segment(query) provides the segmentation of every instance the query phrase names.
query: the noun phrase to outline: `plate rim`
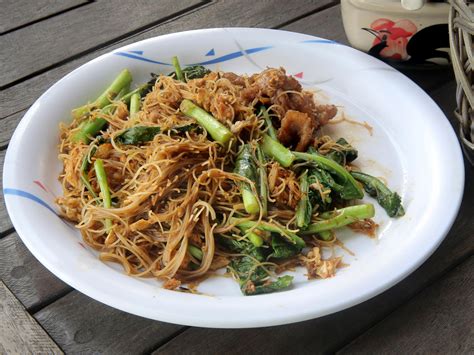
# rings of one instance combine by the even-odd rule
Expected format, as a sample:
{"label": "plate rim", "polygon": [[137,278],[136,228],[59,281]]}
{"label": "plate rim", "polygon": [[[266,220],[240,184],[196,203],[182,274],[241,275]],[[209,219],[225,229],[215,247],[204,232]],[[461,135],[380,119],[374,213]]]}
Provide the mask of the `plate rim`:
{"label": "plate rim", "polygon": [[[453,202],[454,209],[452,210],[448,220],[435,243],[425,250],[415,261],[410,263],[406,262],[402,272],[399,272],[387,282],[372,289],[361,292],[350,300],[343,300],[322,312],[318,310],[308,311],[301,313],[276,317],[269,319],[252,320],[250,324],[246,319],[238,321],[231,319],[218,322],[214,319],[207,321],[190,317],[174,316],[167,313],[159,313],[159,317],[150,314],[120,301],[111,299],[105,294],[97,290],[88,288],[80,282],[76,282],[73,275],[70,275],[55,267],[37,250],[31,247],[29,239],[24,233],[21,218],[16,215],[9,198],[4,198],[8,213],[18,234],[31,253],[53,274],[75,289],[100,302],[126,312],[161,321],[201,327],[220,328],[247,328],[280,325],[316,318],[348,308],[374,297],[396,284],[408,276],[423,263],[438,247],[445,238],[452,226],[458,213],[463,198],[465,178],[464,173],[464,164],[462,152],[454,131],[445,115],[427,93],[403,74],[397,71],[397,74],[403,76],[405,80],[415,85],[419,92],[425,96],[438,110],[446,118],[446,122],[450,129],[448,135],[456,141],[456,158],[461,167],[460,175],[462,186],[457,197]],[[182,36],[191,33],[196,34],[219,30],[230,30],[234,32],[245,31],[270,32],[274,33],[283,32],[304,39],[309,38],[321,40],[326,40],[320,37],[288,31],[259,28],[237,27],[230,28],[212,28],[178,32],[152,37],[117,48],[87,62],[65,75],[58,80],[40,96],[25,114],[16,128],[6,152],[3,175],[3,182],[10,172],[5,168],[8,161],[12,159],[11,155],[15,145],[20,144],[21,131],[26,124],[26,119],[31,119],[34,110],[39,101],[60,82],[67,79],[72,74],[86,66],[92,65],[105,57],[111,56],[115,52],[131,46],[148,42],[158,41],[164,37]],[[383,62],[378,61],[388,68],[393,69]],[[345,46],[356,52],[360,52],[350,47]],[[264,295],[269,299],[273,295]],[[378,60],[367,55],[370,59]]]}

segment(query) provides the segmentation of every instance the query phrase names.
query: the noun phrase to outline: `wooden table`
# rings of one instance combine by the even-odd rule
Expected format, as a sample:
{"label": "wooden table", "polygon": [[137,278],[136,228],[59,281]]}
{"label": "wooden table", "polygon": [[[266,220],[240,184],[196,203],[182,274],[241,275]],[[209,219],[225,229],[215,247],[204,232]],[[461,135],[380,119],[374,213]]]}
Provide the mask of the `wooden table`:
{"label": "wooden table", "polygon": [[[74,290],[46,270],[27,250],[16,233],[7,215],[2,195],[0,197],[0,275],[3,282],[0,286],[0,353],[39,351],[74,353],[82,352],[115,353],[238,353],[246,352],[271,353],[299,352],[304,353],[360,352],[373,353],[474,353],[473,297],[474,195],[474,169],[467,164],[465,193],[459,216],[447,237],[435,253],[416,271],[397,285],[380,295],[357,306],[322,318],[285,326],[257,329],[227,330],[195,328],[158,322],[125,313],[102,304]],[[3,2],[0,23],[1,40],[0,113],[0,165],[1,169],[10,137],[26,110],[45,90],[64,75],[91,59],[120,46],[154,36],[191,29],[231,26],[275,28],[311,34],[347,43],[341,21],[339,2],[327,0],[309,1],[268,0],[264,1],[136,0],[132,1],[42,0],[8,0]],[[414,71],[405,73],[421,86],[440,106],[454,125],[455,83],[451,70],[447,69],[436,72]]]}

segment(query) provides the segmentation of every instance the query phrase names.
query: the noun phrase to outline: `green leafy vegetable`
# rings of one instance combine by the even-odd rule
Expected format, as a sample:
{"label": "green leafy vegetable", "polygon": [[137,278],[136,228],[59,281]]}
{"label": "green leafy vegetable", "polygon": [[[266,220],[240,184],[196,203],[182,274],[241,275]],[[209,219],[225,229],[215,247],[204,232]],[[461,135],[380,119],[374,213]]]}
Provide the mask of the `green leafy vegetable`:
{"label": "green leafy vegetable", "polygon": [[358,151],[352,146],[343,138],[341,138],[336,141],[337,145],[330,150],[325,156],[326,157],[336,162],[341,165],[345,165],[355,160],[358,156]]}
{"label": "green leafy vegetable", "polygon": [[309,198],[312,205],[316,204],[320,206],[320,210],[327,210],[330,206],[332,202],[332,195],[331,197],[333,191],[337,192],[341,191],[343,187],[335,182],[331,175],[326,171],[317,167],[315,167],[311,169],[310,168],[309,173],[308,180],[310,188],[309,193]]}
{"label": "green leafy vegetable", "polygon": [[383,207],[387,214],[391,217],[399,217],[404,215],[405,213],[404,209],[402,205],[400,196],[396,192],[392,192],[381,180],[374,177],[368,174],[353,171],[351,173],[354,178],[363,184],[365,190],[368,194],[376,199],[379,204]]}
{"label": "green leafy vegetable", "polygon": [[210,73],[211,71],[208,69],[200,65],[196,65],[194,66],[189,66],[183,69],[182,71],[186,81],[193,79],[201,78]]}
{"label": "green leafy vegetable", "polygon": [[171,130],[172,132],[181,133],[196,131],[202,130],[201,129],[201,127],[197,124],[192,123],[192,124],[185,125],[174,127]]}
{"label": "green leafy vegetable", "polygon": [[267,271],[259,264],[266,260],[265,253],[263,248],[254,247],[251,243],[244,243],[242,249],[233,251],[235,251],[245,255],[241,257],[234,258],[230,264],[230,268],[236,275],[243,285],[246,281],[259,282],[263,279],[267,279],[268,275]]}
{"label": "green leafy vegetable", "polygon": [[134,145],[147,142],[153,140],[154,136],[160,132],[160,127],[142,126],[134,126],[124,131],[117,136],[116,135],[115,142],[128,145]]}
{"label": "green leafy vegetable", "polygon": [[[265,249],[253,246],[251,243],[240,242],[236,241],[232,242],[227,241],[225,245],[231,245],[231,250],[245,255],[241,257],[233,258],[232,262],[230,263],[229,268],[234,274],[239,281],[242,293],[245,295],[252,295],[275,292],[289,287],[292,283],[293,277],[289,276],[278,277],[274,282],[269,277],[268,273],[260,264],[265,261],[266,257],[265,253]],[[224,239],[230,240],[227,238],[221,238]]]}
{"label": "green leafy vegetable", "polygon": [[291,257],[297,255],[300,251],[300,249],[289,243],[280,237],[276,235],[272,235],[271,248],[272,246],[273,252],[268,256],[271,258],[279,259],[283,259]]}
{"label": "green leafy vegetable", "polygon": [[338,192],[342,199],[349,200],[355,199],[359,199],[363,197],[363,192],[359,185],[348,171],[342,166],[332,160],[320,155],[316,153],[312,153],[292,152],[297,159],[309,161],[316,162],[319,167],[330,172],[334,176],[337,183],[344,187]]}

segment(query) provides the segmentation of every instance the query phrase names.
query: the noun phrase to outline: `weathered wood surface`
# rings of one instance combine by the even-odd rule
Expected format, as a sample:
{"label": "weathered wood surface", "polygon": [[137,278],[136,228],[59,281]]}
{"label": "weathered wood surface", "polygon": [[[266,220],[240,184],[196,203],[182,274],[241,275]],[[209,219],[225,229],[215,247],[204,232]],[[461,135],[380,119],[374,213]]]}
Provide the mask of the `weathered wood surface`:
{"label": "weathered wood surface", "polygon": [[37,21],[56,15],[65,11],[71,10],[81,5],[89,3],[89,0],[64,0],[60,1],[50,0],[37,0],[33,1],[23,0],[7,0],[2,2],[2,10],[0,13],[0,35],[8,31],[12,31],[19,28]]}
{"label": "weathered wood surface", "polygon": [[28,310],[33,311],[38,309],[54,301],[72,290],[72,288],[61,281],[40,264],[34,256],[30,253],[16,233],[14,233],[0,239],[0,278]]}
{"label": "weathered wood surface", "polygon": [[391,353],[408,354],[417,354],[421,353],[432,354],[474,354],[474,257],[472,257],[451,271],[437,283],[429,287],[388,317],[343,349],[339,354],[387,354]]}
{"label": "weathered wood surface", "polygon": [[38,353],[61,354],[61,351],[54,342],[28,312],[24,309],[20,303],[5,285],[0,280],[0,353],[5,354],[19,354]]}
{"label": "weathered wood surface", "polygon": [[[0,92],[0,118],[4,118],[27,108],[51,85],[69,72],[92,59],[119,47],[145,39],[164,34],[200,28],[239,26],[244,27],[276,28],[287,22],[288,20],[325,7],[335,3],[329,0],[320,0],[316,1],[306,0],[299,1],[296,7],[293,2],[278,0],[252,2],[248,0],[244,2],[237,0],[226,0],[209,5],[205,5],[189,13],[140,33],[131,35],[127,38],[71,61]],[[8,134],[6,140],[2,135],[1,142],[6,142],[9,138]],[[278,13],[273,12],[278,7]],[[7,133],[11,136],[11,130]],[[4,125],[1,120],[0,125]]]}
{"label": "weathered wood surface", "polygon": [[104,305],[76,291],[74,291],[52,304],[46,307],[34,315],[43,327],[65,352],[73,354],[80,353],[124,354],[147,353],[178,333],[184,327],[180,326],[151,320],[132,315]]}
{"label": "weathered wood surface", "polygon": [[[110,0],[106,1],[98,1],[54,17],[46,21],[38,22],[5,35],[0,39],[1,51],[0,60],[3,64],[3,70],[0,79],[0,87],[3,87],[78,55],[111,42],[119,40],[128,34],[139,31],[177,15],[201,3],[197,0],[190,1],[180,0],[163,0],[158,2],[153,0],[136,0],[132,2],[117,0]],[[55,35],[52,41],[51,35]]]}

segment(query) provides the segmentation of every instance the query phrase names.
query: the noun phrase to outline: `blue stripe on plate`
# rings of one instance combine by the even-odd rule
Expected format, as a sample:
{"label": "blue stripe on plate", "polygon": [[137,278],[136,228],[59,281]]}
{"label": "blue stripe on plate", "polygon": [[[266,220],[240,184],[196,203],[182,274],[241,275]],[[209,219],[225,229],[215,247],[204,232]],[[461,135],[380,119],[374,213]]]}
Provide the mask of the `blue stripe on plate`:
{"label": "blue stripe on plate", "polygon": [[124,52],[115,52],[113,54],[129,58],[138,60],[155,64],[159,64],[169,66],[171,66],[171,64],[163,62],[157,61],[143,57],[136,55]]}
{"label": "blue stripe on plate", "polygon": [[340,44],[337,42],[332,40],[316,39],[314,40],[307,40],[300,42],[303,43],[315,43],[332,44]]}
{"label": "blue stripe on plate", "polygon": [[190,65],[205,65],[214,64],[234,59],[240,57],[244,56],[246,54],[251,54],[263,51],[271,48],[274,46],[268,46],[264,47],[260,47],[252,48],[241,51],[234,52],[223,56],[206,61],[198,63],[192,64]]}
{"label": "blue stripe on plate", "polygon": [[[231,60],[240,57],[244,56],[246,54],[251,54],[263,51],[271,48],[274,46],[267,46],[265,47],[260,47],[252,48],[241,51],[234,52],[223,56],[206,61],[192,64],[188,65],[206,65],[219,63]],[[150,59],[144,57],[129,53],[125,52],[115,52],[114,55],[116,55],[138,60],[155,64],[159,64],[169,66],[171,66],[171,64]]]}
{"label": "blue stripe on plate", "polygon": [[29,199],[45,207],[56,215],[57,215],[57,212],[45,202],[43,200],[36,196],[28,192],[22,190],[10,188],[4,188],[3,191],[4,195],[10,195],[19,196],[24,198]]}

